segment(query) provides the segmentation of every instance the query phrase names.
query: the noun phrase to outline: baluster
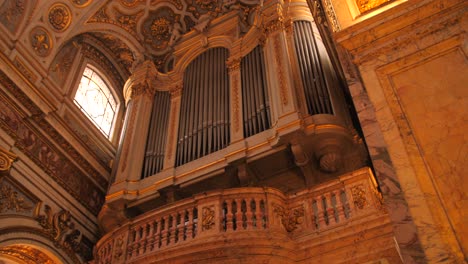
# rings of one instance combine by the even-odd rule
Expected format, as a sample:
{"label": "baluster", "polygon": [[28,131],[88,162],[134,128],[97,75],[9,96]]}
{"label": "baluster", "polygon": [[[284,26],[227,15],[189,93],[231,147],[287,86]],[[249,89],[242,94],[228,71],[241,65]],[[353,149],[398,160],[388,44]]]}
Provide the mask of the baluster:
{"label": "baluster", "polygon": [[242,214],[241,210],[242,204],[242,200],[240,199],[235,199],[236,205],[235,222],[235,230],[240,230],[240,228],[242,225]]}
{"label": "baluster", "polygon": [[140,227],[136,227],[135,230],[135,240],[133,246],[134,246],[133,249],[133,253],[134,253],[133,255],[134,257],[139,255],[139,243],[141,235],[140,231]]}
{"label": "baluster", "polygon": [[265,201],[262,199],[260,202],[260,206],[262,218],[262,226],[264,229],[268,228],[268,216],[267,214],[268,210],[267,210]]}
{"label": "baluster", "polygon": [[246,211],[245,213],[246,217],[246,221],[245,226],[246,224],[246,229],[251,229],[253,226],[253,219],[254,213],[252,205],[253,200],[250,200],[250,203],[247,199],[247,201],[245,201],[246,207]]}
{"label": "baluster", "polygon": [[229,199],[225,201],[226,203],[226,231],[234,230],[233,229],[233,217],[232,206],[233,200]]}
{"label": "baluster", "polygon": [[171,230],[170,235],[170,244],[175,244],[176,242],[176,238],[178,234],[176,233],[177,229],[177,213],[173,214],[171,218],[172,218],[172,224],[170,230]]}
{"label": "baluster", "polygon": [[255,217],[256,221],[255,225],[257,229],[262,229],[263,225],[263,216],[262,212],[261,203],[262,199],[255,199],[255,208],[256,206]]}
{"label": "baluster", "polygon": [[158,224],[158,232],[156,237],[157,239],[158,248],[161,248],[162,246],[162,235],[164,228],[164,220],[165,219],[161,218]]}
{"label": "baluster", "polygon": [[140,239],[138,243],[138,255],[142,255],[144,252],[145,244],[146,240],[145,231],[145,225],[141,225],[140,228]]}
{"label": "baluster", "polygon": [[334,192],[336,203],[337,214],[338,222],[342,223],[345,219],[345,214],[342,201],[341,200],[341,195],[342,189],[334,191]]}
{"label": "baluster", "polygon": [[328,192],[325,195],[324,193],[326,205],[327,209],[326,208],[327,212],[329,225],[331,225],[336,224],[335,211],[335,209],[333,205],[332,197],[332,193]]}
{"label": "baluster", "polygon": [[167,238],[168,234],[169,222],[168,216],[164,216],[166,217],[162,217],[162,222],[161,239],[161,246],[159,247],[163,247],[167,245]]}
{"label": "baluster", "polygon": [[325,227],[326,223],[325,217],[325,213],[323,203],[322,196],[317,196],[315,200],[316,201],[317,209],[318,225],[318,229]]}
{"label": "baluster", "polygon": [[188,210],[187,214],[188,214],[187,228],[186,231],[186,240],[189,240],[193,238],[193,210]]}
{"label": "baluster", "polygon": [[185,225],[184,227],[185,214],[185,210],[180,212],[177,215],[177,237],[176,242],[180,242],[183,241],[184,237],[184,233]]}

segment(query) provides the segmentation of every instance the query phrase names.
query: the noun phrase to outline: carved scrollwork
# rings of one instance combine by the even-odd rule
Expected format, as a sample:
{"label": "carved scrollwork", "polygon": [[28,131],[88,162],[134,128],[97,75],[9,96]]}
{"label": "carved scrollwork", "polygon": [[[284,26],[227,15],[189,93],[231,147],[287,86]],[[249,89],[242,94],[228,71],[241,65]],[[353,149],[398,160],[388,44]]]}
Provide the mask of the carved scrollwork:
{"label": "carved scrollwork", "polygon": [[303,221],[305,211],[303,206],[289,210],[279,205],[275,204],[272,206],[274,207],[274,211],[281,219],[281,221],[287,232],[291,232],[295,230]]}
{"label": "carved scrollwork", "polygon": [[0,147],[0,176],[8,174],[9,171],[13,163],[17,158],[17,157],[15,154],[8,151]]}
{"label": "carved scrollwork", "polygon": [[215,223],[215,211],[210,207],[203,207],[202,210],[202,226],[203,230],[210,230],[213,226]]}
{"label": "carved scrollwork", "polygon": [[352,197],[353,197],[354,204],[357,208],[362,209],[366,206],[367,206],[368,202],[366,198],[366,192],[363,186],[364,185],[356,185],[351,188]]}
{"label": "carved scrollwork", "polygon": [[59,245],[77,252],[79,249],[81,237],[81,232],[75,228],[75,225],[72,221],[70,212],[65,210],[60,210],[59,212],[53,213],[51,207],[47,205],[44,206],[44,211],[42,215],[41,212],[42,203],[40,201],[35,208],[34,217],[47,234],[51,237],[53,241]]}

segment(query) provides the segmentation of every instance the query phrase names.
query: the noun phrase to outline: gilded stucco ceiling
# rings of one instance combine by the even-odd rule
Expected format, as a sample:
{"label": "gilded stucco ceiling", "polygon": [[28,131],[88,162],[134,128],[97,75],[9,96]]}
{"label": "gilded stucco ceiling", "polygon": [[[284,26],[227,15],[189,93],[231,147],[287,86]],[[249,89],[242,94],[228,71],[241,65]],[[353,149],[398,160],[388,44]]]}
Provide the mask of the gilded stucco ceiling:
{"label": "gilded stucco ceiling", "polygon": [[58,263],[51,259],[48,255],[41,251],[33,247],[26,245],[12,245],[10,246],[0,247],[0,256],[2,256],[19,261],[19,263],[34,264],[53,264]]}
{"label": "gilded stucco ceiling", "polygon": [[[102,23],[120,27],[143,46],[145,58],[151,58],[159,70],[165,72],[171,69],[171,55],[174,48],[183,36],[193,31],[204,32],[212,20],[224,14],[231,12],[238,14],[241,22],[240,31],[245,32],[252,23],[254,10],[261,0],[227,0],[223,1],[207,0],[184,0],[168,1],[154,0],[150,1],[134,0],[121,0],[119,1],[111,1],[99,8],[99,10],[88,19],[87,23]],[[130,50],[125,48],[125,44],[109,34],[97,33],[91,33],[96,37],[104,42],[114,53],[121,64],[127,69],[135,59]]]}

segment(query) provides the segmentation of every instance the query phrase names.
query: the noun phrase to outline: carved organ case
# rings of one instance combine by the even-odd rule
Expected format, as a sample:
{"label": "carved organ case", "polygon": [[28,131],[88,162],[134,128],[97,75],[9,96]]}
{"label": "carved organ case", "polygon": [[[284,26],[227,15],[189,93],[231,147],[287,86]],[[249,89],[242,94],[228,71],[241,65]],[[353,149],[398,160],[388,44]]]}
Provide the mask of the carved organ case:
{"label": "carved organ case", "polygon": [[[198,1],[191,16],[180,14],[176,6],[162,5],[161,12],[155,11],[147,19],[158,38],[150,44],[152,49],[160,48],[160,55],[135,70],[127,83],[124,91],[129,102],[126,124],[120,148],[119,165],[115,168],[116,180],[110,191],[110,201],[119,197],[111,195],[127,188],[125,199],[130,200],[129,209],[137,212],[212,189],[246,186],[271,186],[287,192],[303,189],[364,166],[365,151],[351,121],[350,107],[346,104],[344,88],[305,1],[253,0],[234,1]],[[141,122],[131,126],[132,118]],[[130,183],[125,187],[118,183],[123,181]]]}

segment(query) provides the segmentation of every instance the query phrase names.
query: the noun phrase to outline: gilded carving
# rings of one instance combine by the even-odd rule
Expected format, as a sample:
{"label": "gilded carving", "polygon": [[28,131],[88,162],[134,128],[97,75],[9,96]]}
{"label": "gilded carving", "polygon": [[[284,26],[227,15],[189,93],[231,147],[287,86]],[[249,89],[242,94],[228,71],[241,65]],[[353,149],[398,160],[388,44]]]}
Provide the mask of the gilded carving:
{"label": "gilded carving", "polygon": [[392,1],[390,0],[356,0],[356,3],[359,9],[360,13],[363,13],[376,8],[384,4],[385,3]]}
{"label": "gilded carving", "polygon": [[154,19],[151,26],[151,32],[152,36],[156,38],[158,40],[165,40],[169,39],[171,31],[171,21],[163,17],[162,17]]}
{"label": "gilded carving", "polygon": [[180,97],[182,93],[182,85],[175,85],[174,87],[169,90],[171,98]]}
{"label": "gilded carving", "polygon": [[238,76],[236,73],[233,77],[233,94],[234,99],[233,106],[234,106],[233,121],[235,131],[236,133],[239,129],[240,121],[239,115],[240,109],[239,88],[239,81]]}
{"label": "gilded carving", "polygon": [[[17,100],[33,114],[33,118],[24,118],[23,114],[12,109],[22,109],[14,103],[6,99],[0,101],[0,127],[8,134],[15,139],[15,147],[27,155],[33,162],[47,173],[58,183],[93,213],[97,214],[104,201],[103,194],[96,185],[97,184],[103,188],[107,185],[107,180],[98,173],[45,119],[40,117],[44,114],[4,73],[0,72],[0,81],[4,86]],[[37,126],[50,137],[46,138],[37,131]],[[74,160],[80,165],[80,170],[75,164],[70,161],[70,158]],[[60,145],[61,151],[56,148],[55,145]],[[5,98],[2,92],[0,95]],[[30,124],[33,120],[35,124]],[[63,150],[67,154],[62,154]],[[92,177],[94,181],[89,178]]]}
{"label": "gilded carving", "polygon": [[176,111],[178,108],[178,104],[177,102],[173,102],[172,105],[171,114],[170,129],[168,147],[168,158],[171,158],[172,156],[173,147],[173,143],[176,126],[176,114],[175,116]]}
{"label": "gilded carving", "polygon": [[1,147],[0,148],[0,176],[8,174],[9,171],[13,163],[17,158],[17,156],[13,153],[6,150]]}
{"label": "gilded carving", "polygon": [[215,212],[212,208],[208,207],[203,207],[202,210],[202,226],[203,230],[209,230],[214,226],[215,222]]}
{"label": "gilded carving", "polygon": [[62,4],[54,4],[49,10],[48,18],[49,22],[53,28],[54,29],[60,32],[66,30],[70,24],[72,19],[71,13],[70,9],[66,6]]}
{"label": "gilded carving", "polygon": [[227,67],[229,71],[230,72],[235,71],[240,69],[241,59],[242,58],[237,58],[232,60],[227,63]]}
{"label": "gilded carving", "polygon": [[281,102],[285,105],[289,104],[288,103],[288,99],[285,81],[285,78],[282,65],[283,65],[283,59],[282,54],[283,54],[280,46],[281,38],[280,40],[280,35],[276,35],[273,42],[275,54],[275,58],[277,69],[279,81],[279,86]]}
{"label": "gilded carving", "polygon": [[30,246],[24,245],[9,245],[11,246],[0,247],[0,255],[4,255],[12,257],[21,260],[21,263],[32,264],[55,264],[56,262],[51,259],[48,255],[37,249]]}
{"label": "gilded carving", "polygon": [[361,185],[357,185],[352,187],[351,190],[352,195],[354,203],[354,204],[357,208],[362,209],[368,204],[368,202],[366,198],[366,192],[362,184]]}
{"label": "gilded carving", "polygon": [[50,54],[52,47],[52,40],[50,34],[44,28],[40,27],[35,27],[30,33],[30,39],[33,50],[35,51],[37,55],[44,57],[48,56]]}
{"label": "gilded carving", "polygon": [[303,221],[305,211],[303,206],[289,210],[277,204],[273,204],[274,212],[280,217],[281,221],[287,232],[291,232],[295,230]]}
{"label": "gilded carving", "polygon": [[26,201],[25,197],[21,197],[21,195],[15,190],[10,186],[3,183],[0,186],[0,213],[8,212],[9,211],[13,211],[17,213],[20,212],[27,212],[32,210],[33,206],[33,205]]}
{"label": "gilded carving", "polygon": [[41,202],[37,204],[34,213],[34,217],[39,224],[44,230],[53,240],[55,242],[64,247],[72,250],[76,252],[79,248],[81,237],[81,232],[75,228],[75,224],[71,221],[71,212],[64,210],[60,210],[59,212],[53,213],[51,207],[47,205],[44,206],[44,211],[42,215],[41,212],[42,203]]}

